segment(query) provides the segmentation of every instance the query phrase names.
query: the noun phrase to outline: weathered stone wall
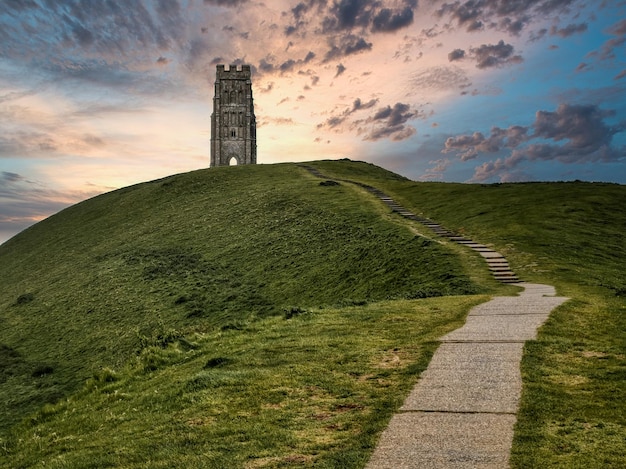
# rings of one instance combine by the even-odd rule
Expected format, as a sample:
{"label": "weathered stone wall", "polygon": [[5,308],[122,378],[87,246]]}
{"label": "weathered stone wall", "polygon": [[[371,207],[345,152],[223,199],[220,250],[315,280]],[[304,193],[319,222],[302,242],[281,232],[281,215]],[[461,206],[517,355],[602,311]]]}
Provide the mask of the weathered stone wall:
{"label": "weathered stone wall", "polygon": [[224,65],[217,65],[216,71],[215,92],[213,100],[213,113],[211,117],[211,167],[229,165],[232,158],[236,158],[237,164],[256,164],[256,123],[252,93],[251,78],[251,70],[249,65],[243,65],[239,67],[232,65],[227,69]]}

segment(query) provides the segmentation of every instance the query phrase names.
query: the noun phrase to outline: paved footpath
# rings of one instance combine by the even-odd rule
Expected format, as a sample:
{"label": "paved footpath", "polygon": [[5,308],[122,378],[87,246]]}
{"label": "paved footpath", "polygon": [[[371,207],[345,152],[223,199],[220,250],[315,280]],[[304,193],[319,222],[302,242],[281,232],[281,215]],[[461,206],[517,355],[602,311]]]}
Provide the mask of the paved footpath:
{"label": "paved footpath", "polygon": [[[553,286],[521,282],[502,255],[489,247],[453,232],[433,221],[411,212],[379,189],[359,182],[342,180],[360,186],[378,198],[394,212],[405,218],[421,223],[435,234],[472,249],[483,257],[494,278],[499,282],[522,286],[525,290],[517,297],[497,297],[472,309],[464,326],[444,336],[428,367],[398,413],[392,419],[384,432],[366,469],[490,468],[497,469],[507,468],[522,385],[520,367],[524,342],[536,338],[536,331],[545,321],[553,309],[569,298],[556,297]],[[329,179],[313,166],[301,165],[316,177]]]}
{"label": "paved footpath", "polygon": [[520,367],[524,342],[536,338],[536,331],[548,317],[551,311],[568,298],[556,297],[554,288],[545,284],[517,283],[525,290],[517,297],[497,297],[472,309],[464,326],[444,336],[428,367],[398,413],[391,419],[366,469],[450,468],[507,468],[517,410],[522,387]]}

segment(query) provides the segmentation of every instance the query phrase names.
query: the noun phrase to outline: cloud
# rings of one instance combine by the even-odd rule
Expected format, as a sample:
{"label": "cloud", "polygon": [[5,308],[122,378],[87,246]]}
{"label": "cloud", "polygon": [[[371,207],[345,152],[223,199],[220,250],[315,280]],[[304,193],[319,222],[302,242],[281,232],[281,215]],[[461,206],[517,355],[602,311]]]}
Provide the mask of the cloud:
{"label": "cloud", "polygon": [[346,67],[342,64],[341,63],[337,65],[337,71],[335,75],[335,79],[336,78],[341,75],[346,71]]}
{"label": "cloud", "polygon": [[445,172],[449,167],[452,163],[451,159],[445,158],[434,160],[430,160],[429,164],[433,165],[432,167],[427,169],[421,176],[420,174],[419,180],[423,181],[442,180]]}
{"label": "cloud", "polygon": [[57,144],[50,134],[35,130],[18,130],[11,132],[5,132],[0,138],[0,158],[14,158],[18,156],[25,157],[48,156],[55,152],[57,148]]}
{"label": "cloud", "polygon": [[276,118],[264,116],[257,120],[257,128],[260,128],[270,124],[284,126],[293,126],[297,123],[291,118],[276,117]]}
{"label": "cloud", "polygon": [[373,107],[378,103],[378,99],[372,99],[366,103],[363,103],[361,99],[357,98],[353,103],[352,109],[351,109],[350,113],[352,113],[361,110],[369,109]]}
{"label": "cloud", "polygon": [[588,56],[593,57],[595,56],[601,60],[611,60],[616,59],[615,50],[622,47],[626,42],[626,19],[619,21],[608,28],[607,28],[606,32],[614,37],[608,40],[601,46],[599,50],[591,52]]}
{"label": "cloud", "polygon": [[465,56],[465,51],[461,49],[456,49],[454,50],[448,54],[448,60],[451,62],[457,60],[463,59]]}
{"label": "cloud", "polygon": [[381,109],[374,115],[373,119],[374,121],[381,120],[386,120],[389,126],[396,126],[404,123],[416,115],[414,112],[410,112],[410,107],[408,104],[396,103],[393,107],[389,106]]}
{"label": "cloud", "polygon": [[12,182],[24,181],[25,179],[24,177],[19,174],[11,172],[3,171],[1,172],[0,173],[0,179],[1,181]]}
{"label": "cloud", "polygon": [[548,15],[565,11],[575,0],[520,0],[514,1],[492,0],[478,0],[445,2],[435,13],[441,18],[449,18],[458,26],[470,32],[486,29],[504,31],[515,36],[519,35],[525,27],[536,19],[543,19]]}
{"label": "cloud", "polygon": [[471,1],[464,3],[458,1],[451,3],[444,3],[438,11],[438,15],[442,17],[448,15],[457,21],[458,26],[464,27],[467,31],[474,31],[483,27],[483,23],[480,19],[484,13],[484,2],[479,2]]}
{"label": "cloud", "polygon": [[334,129],[338,127],[345,122],[348,117],[352,114],[358,111],[365,110],[369,109],[373,107],[378,103],[378,99],[373,99],[365,103],[359,98],[358,98],[353,101],[352,107],[346,109],[338,115],[331,116],[323,123],[317,125],[318,129],[324,128]]}
{"label": "cloud", "polygon": [[[155,88],[154,81],[159,81],[156,88],[161,90],[167,79],[161,70],[154,74],[149,71],[170,63],[169,57],[177,57],[176,66],[186,74],[198,73],[197,66],[208,62],[207,56],[212,48],[210,34],[201,34],[199,24],[197,29],[190,29],[189,24],[200,19],[184,17],[185,12],[178,0],[156,0],[152,2],[138,1],[127,4],[117,2],[101,1],[59,0],[53,1],[37,2],[33,8],[26,8],[27,2],[1,2],[8,15],[0,15],[0,29],[5,35],[0,34],[0,55],[6,60],[24,64],[35,74],[44,75],[55,83],[67,79],[79,79],[91,82],[98,86],[125,87],[130,91],[137,92],[145,88],[150,95]],[[20,3],[20,8],[15,7],[14,3]]]}
{"label": "cloud", "polygon": [[55,156],[62,152],[71,153],[89,153],[90,150],[104,147],[107,145],[104,139],[96,135],[89,133],[74,133],[63,131],[46,130],[43,126],[41,130],[19,130],[12,132],[5,132],[5,135],[0,136],[0,158],[14,158],[18,157],[27,158],[50,158]]}
{"label": "cloud", "polygon": [[608,28],[607,32],[610,34],[617,36],[621,36],[626,35],[626,19],[622,19],[613,25]]}
{"label": "cloud", "polygon": [[466,72],[458,66],[451,65],[449,66],[436,66],[423,69],[411,75],[409,81],[411,87],[420,90],[441,91],[458,90],[462,90],[471,86],[471,82],[467,76]]}
{"label": "cloud", "polygon": [[590,158],[594,160],[598,157],[602,158],[607,157],[612,158],[608,150],[613,136],[617,133],[624,131],[626,128],[624,123],[614,126],[610,126],[605,123],[604,119],[615,116],[615,110],[601,110],[595,105],[575,105],[561,104],[555,112],[543,111],[538,111],[533,125],[534,131],[534,138],[550,139],[558,142],[566,140],[566,144],[563,147],[563,157],[572,161]]}
{"label": "cloud", "polygon": [[410,26],[414,20],[414,11],[417,7],[417,0],[401,0],[393,2],[382,2],[378,0],[336,0],[331,2],[326,0],[301,1],[286,14],[293,18],[293,22],[284,29],[285,36],[307,33],[302,32],[313,23],[318,23],[319,27],[308,28],[323,36],[340,36],[348,33],[362,36],[367,33],[391,33]]}
{"label": "cloud", "polygon": [[367,141],[374,141],[388,138],[394,141],[404,140],[416,133],[415,129],[406,123],[411,120],[420,117],[424,117],[422,113],[414,109],[408,104],[398,102],[392,106],[388,105],[380,108],[367,118],[352,119],[353,114],[374,108],[378,103],[378,99],[374,98],[366,102],[357,97],[350,107],[337,114],[331,116],[322,123],[317,125],[317,129],[326,129],[338,132],[355,132]]}
{"label": "cloud", "polygon": [[61,191],[53,189],[42,184],[31,180],[25,176],[17,173],[4,171],[0,173],[0,199],[2,203],[0,207],[0,243],[4,241],[9,237],[48,216],[61,210],[74,203],[112,189],[108,187],[93,187],[88,191]]}
{"label": "cloud", "polygon": [[400,8],[391,8],[383,6],[383,2],[372,0],[339,0],[331,4],[322,23],[324,32],[335,32],[349,30],[356,28],[369,29],[373,32],[392,32],[406,27],[413,23],[414,15],[413,11],[417,6],[417,0],[405,0]]}
{"label": "cloud", "polygon": [[501,40],[496,44],[484,44],[476,48],[470,48],[469,56],[478,63],[475,65],[480,69],[505,66],[505,65],[521,63],[523,60],[520,55],[514,55],[514,47],[510,44],[505,44],[503,40]]}
{"label": "cloud", "polygon": [[220,6],[231,7],[236,7],[240,5],[244,4],[248,2],[248,0],[204,0],[204,3],[207,4]]}
{"label": "cloud", "polygon": [[518,126],[512,126],[507,129],[503,129],[498,127],[493,127],[489,136],[485,137],[482,132],[475,132],[470,135],[464,135],[453,137],[449,137],[444,144],[444,153],[457,151],[462,161],[466,161],[477,157],[479,153],[496,153],[505,148],[515,148],[528,139],[528,127]]}
{"label": "cloud", "polygon": [[566,164],[617,161],[624,158],[626,148],[616,148],[612,146],[613,135],[626,131],[626,121],[615,125],[609,125],[606,120],[615,116],[616,112],[612,110],[602,110],[596,105],[578,105],[562,104],[554,111],[537,111],[533,124],[529,126],[512,126],[507,129],[493,127],[489,136],[485,136],[480,132],[448,138],[445,143],[443,153],[454,152],[464,161],[476,158],[481,153],[497,153],[504,149],[512,149],[510,156],[483,163],[475,170],[474,181],[483,181],[498,175],[504,175],[524,161],[553,160]]}
{"label": "cloud", "polygon": [[578,34],[586,32],[589,26],[585,23],[581,23],[579,24],[570,24],[565,27],[560,29],[553,25],[550,30],[550,35],[557,35],[563,38],[566,38],[575,34]]}
{"label": "cloud", "polygon": [[[365,124],[372,125],[372,129],[365,132],[364,140],[373,141],[379,140],[385,138],[389,138],[394,141],[399,141],[410,137],[416,132],[414,128],[406,125],[405,124],[410,120],[419,116],[418,112],[411,110],[410,105],[398,102],[393,107],[389,106],[380,109],[371,117],[366,120]],[[363,128],[359,131],[363,134]]]}
{"label": "cloud", "polygon": [[476,67],[480,69],[499,67],[523,62],[523,58],[519,55],[514,55],[514,47],[510,44],[505,44],[502,39],[496,44],[484,44],[476,48],[470,48],[467,54],[465,50],[459,49],[455,49],[448,54],[448,58],[449,62],[462,60],[468,58],[476,62]]}
{"label": "cloud", "polygon": [[307,64],[313,60],[316,56],[314,52],[309,51],[303,59],[288,59],[279,64],[271,63],[276,59],[272,56],[268,55],[264,58],[260,60],[258,67],[257,66],[256,71],[259,75],[270,74],[276,72],[282,75],[293,71],[298,67],[304,64]]}
{"label": "cloud", "polygon": [[352,35],[347,35],[339,38],[339,40],[331,40],[330,48],[325,55],[323,62],[326,63],[333,60],[339,59],[343,57],[371,50],[374,44],[366,41],[363,37],[359,37]]}
{"label": "cloud", "polygon": [[372,23],[372,30],[376,32],[378,31],[385,32],[392,32],[408,26],[413,23],[413,9],[410,7],[405,7],[402,11],[396,12],[388,8],[384,8],[377,13],[373,18]]}

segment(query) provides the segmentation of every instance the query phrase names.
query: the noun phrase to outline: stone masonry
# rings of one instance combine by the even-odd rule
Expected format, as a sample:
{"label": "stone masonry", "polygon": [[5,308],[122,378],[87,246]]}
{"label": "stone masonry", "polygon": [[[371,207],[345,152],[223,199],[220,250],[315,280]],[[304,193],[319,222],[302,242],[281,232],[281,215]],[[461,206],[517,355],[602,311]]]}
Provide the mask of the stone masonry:
{"label": "stone masonry", "polygon": [[217,65],[214,96],[213,101],[213,112],[211,116],[211,167],[226,166],[231,165],[256,164],[257,151],[256,142],[256,123],[252,93],[250,65],[231,65],[227,68],[223,65]]}

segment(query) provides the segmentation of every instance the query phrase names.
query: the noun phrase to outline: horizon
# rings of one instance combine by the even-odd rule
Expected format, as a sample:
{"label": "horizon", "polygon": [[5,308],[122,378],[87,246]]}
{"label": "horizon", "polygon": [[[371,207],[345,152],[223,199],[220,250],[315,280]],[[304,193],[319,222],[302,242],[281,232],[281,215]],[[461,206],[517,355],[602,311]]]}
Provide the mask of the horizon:
{"label": "horizon", "polygon": [[[144,181],[140,181],[129,185],[117,188],[112,188],[111,190],[95,194],[87,198],[63,207],[56,212],[52,213],[47,217],[32,224],[7,238],[3,238],[3,232],[0,231],[0,246],[13,237],[37,223],[57,214],[67,208],[79,203],[84,202],[96,197],[137,185],[155,182],[172,177],[189,173],[195,171],[199,171],[213,169],[208,167],[191,170],[180,173],[176,173],[153,179]],[[624,183],[597,181],[569,180],[540,180],[536,181],[524,181],[496,182],[487,183],[488,185],[507,184],[561,184],[570,183],[624,185]],[[434,182],[442,184],[478,184],[485,185],[485,183],[471,182],[435,181],[420,181],[407,178],[409,182],[422,183]],[[324,160],[310,160],[306,161],[292,162],[260,163],[253,165],[246,165],[249,166],[287,164],[294,164],[320,161]],[[369,163],[363,160],[347,159],[356,163]],[[221,170],[230,166],[220,166]],[[335,160],[326,160],[329,161],[340,161],[341,159]],[[405,176],[399,173],[394,173],[401,176]]]}
{"label": "horizon", "polygon": [[61,0],[53,5],[37,0],[0,5],[0,243],[67,206],[111,190],[209,166],[210,120],[216,64],[252,66],[259,164],[347,158],[372,163],[416,181],[479,183],[576,180],[626,184],[626,19],[626,3],[604,1],[597,5],[580,0],[528,0],[507,6],[496,0],[480,2],[339,0],[275,1],[271,6],[251,0],[145,0],[131,5],[85,4],[75,0]]}

